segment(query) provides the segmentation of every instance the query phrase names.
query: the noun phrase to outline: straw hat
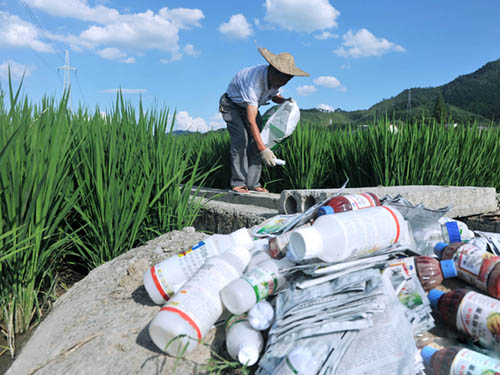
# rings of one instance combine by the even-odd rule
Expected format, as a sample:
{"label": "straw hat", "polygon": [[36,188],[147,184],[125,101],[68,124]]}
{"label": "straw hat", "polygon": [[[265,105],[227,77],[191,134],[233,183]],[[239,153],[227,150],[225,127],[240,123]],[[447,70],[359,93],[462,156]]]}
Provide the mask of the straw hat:
{"label": "straw hat", "polygon": [[305,72],[298,68],[295,64],[294,57],[290,54],[285,52],[277,55],[271,52],[265,48],[258,48],[260,54],[264,57],[267,62],[279,71],[286,74],[294,76],[309,76],[309,74]]}

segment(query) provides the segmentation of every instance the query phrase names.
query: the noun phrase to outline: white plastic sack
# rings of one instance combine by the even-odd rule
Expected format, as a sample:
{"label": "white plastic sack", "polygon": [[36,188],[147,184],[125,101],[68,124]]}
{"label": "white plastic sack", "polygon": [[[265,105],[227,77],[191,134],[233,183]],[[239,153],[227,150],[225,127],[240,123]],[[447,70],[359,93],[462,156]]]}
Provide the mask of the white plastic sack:
{"label": "white plastic sack", "polygon": [[262,140],[266,146],[272,149],[275,145],[293,133],[300,119],[300,111],[298,106],[295,101],[292,102],[287,100],[281,104],[273,115],[267,121],[261,133]]}

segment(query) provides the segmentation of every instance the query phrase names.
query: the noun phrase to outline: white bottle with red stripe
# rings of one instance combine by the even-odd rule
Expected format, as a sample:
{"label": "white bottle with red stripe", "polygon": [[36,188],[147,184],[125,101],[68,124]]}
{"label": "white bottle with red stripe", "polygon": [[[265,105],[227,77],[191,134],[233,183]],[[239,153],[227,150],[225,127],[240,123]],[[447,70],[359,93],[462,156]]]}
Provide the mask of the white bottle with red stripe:
{"label": "white bottle with red stripe", "polygon": [[288,248],[293,259],[299,260],[317,258],[327,262],[341,261],[351,257],[367,256],[374,253],[378,250],[388,247],[403,239],[407,241],[409,237],[407,224],[402,215],[393,207],[379,206],[353,211],[343,212],[332,215],[319,216],[311,227],[296,230],[291,234]]}
{"label": "white bottle with red stripe", "polygon": [[235,247],[222,255],[209,258],[190,280],[185,283],[182,287],[162,308],[149,325],[149,335],[158,348],[173,356],[191,352],[197,345],[221,315],[223,310],[219,293],[225,286],[242,274],[250,259],[250,254],[245,247]]}
{"label": "white bottle with red stripe", "polygon": [[147,270],[144,275],[144,286],[150,297],[157,304],[163,304],[178,291],[181,287],[205,262],[210,257],[216,256],[221,254],[235,246],[242,246],[249,249],[253,244],[250,234],[246,228],[242,228],[228,235],[215,234],[200,242],[189,249],[166,259]]}

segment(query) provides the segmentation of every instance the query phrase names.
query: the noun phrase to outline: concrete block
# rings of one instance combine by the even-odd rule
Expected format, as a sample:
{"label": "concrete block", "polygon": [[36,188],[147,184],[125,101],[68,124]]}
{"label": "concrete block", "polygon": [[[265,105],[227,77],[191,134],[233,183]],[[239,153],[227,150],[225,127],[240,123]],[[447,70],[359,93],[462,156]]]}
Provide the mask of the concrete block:
{"label": "concrete block", "polygon": [[[263,207],[275,210],[278,206],[278,203],[280,198],[280,194],[272,193],[260,193],[252,192],[248,194],[236,194],[226,189],[203,188],[199,190],[197,195],[213,200],[217,200],[217,201],[235,204],[249,205]],[[196,194],[196,188],[192,189],[192,194]]]}
{"label": "concrete block", "polygon": [[[399,194],[408,200],[413,204],[423,204],[426,208],[433,209],[437,209],[451,205],[453,207],[447,215],[451,217],[461,217],[496,211],[497,209],[496,193],[495,188],[483,187],[442,186],[426,185],[421,186],[416,185],[411,186],[400,186],[386,187],[380,186],[374,187],[352,188],[348,188],[344,190],[343,194],[372,192],[381,198],[387,195],[394,196]],[[291,214],[299,212],[303,212],[318,202],[333,197],[340,189],[310,189],[308,190],[286,190],[282,191],[278,209],[281,214]]]}

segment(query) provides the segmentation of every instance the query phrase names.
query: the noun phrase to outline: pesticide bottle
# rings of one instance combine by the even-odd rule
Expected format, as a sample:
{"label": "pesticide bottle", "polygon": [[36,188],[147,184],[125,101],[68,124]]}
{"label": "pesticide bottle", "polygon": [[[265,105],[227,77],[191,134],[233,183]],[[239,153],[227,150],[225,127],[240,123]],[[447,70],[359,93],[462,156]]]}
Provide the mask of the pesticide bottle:
{"label": "pesticide bottle", "polygon": [[311,227],[295,230],[290,236],[290,241],[288,247],[292,259],[300,260],[314,258],[318,258],[326,262],[335,262],[344,260],[351,257],[365,256],[373,254],[378,250],[386,248],[402,240],[408,240],[408,225],[398,210],[392,207],[380,206],[360,210],[343,212],[338,214],[319,216]]}
{"label": "pesticide bottle", "polygon": [[426,256],[415,256],[414,260],[417,276],[420,281],[422,286],[425,291],[429,291],[442,283],[444,279],[458,276],[457,275],[457,271],[454,262],[450,260],[445,260],[439,261],[434,258]]}
{"label": "pesticide bottle", "polygon": [[500,373],[500,361],[477,352],[457,346],[452,346],[447,348],[437,349],[431,346],[424,346],[421,351],[421,355],[427,368],[432,368],[432,375],[483,375],[490,374],[492,375]]}
{"label": "pesticide bottle", "polygon": [[474,232],[468,229],[467,225],[464,223],[447,217],[444,217],[433,223],[432,227],[427,227],[422,239],[431,245],[431,248],[438,242],[454,243],[474,238]]}
{"label": "pesticide bottle", "polygon": [[498,345],[500,337],[500,301],[482,294],[464,289],[457,289],[446,293],[437,289],[432,289],[428,294],[431,306],[439,311],[441,317],[446,324],[471,337],[476,340],[483,346],[487,348],[493,348]]}
{"label": "pesticide bottle", "polygon": [[305,228],[311,226],[310,222],[300,226],[290,231],[285,232],[277,236],[270,239],[269,242],[269,248],[270,254],[273,258],[278,259],[283,258],[286,254],[286,252],[289,241],[290,236],[293,231],[301,228]]}
{"label": "pesticide bottle", "polygon": [[375,194],[371,193],[365,193],[361,194],[351,194],[333,197],[323,206],[322,214],[330,214],[343,212],[378,206],[380,206],[380,200]]}
{"label": "pesticide bottle", "polygon": [[265,330],[269,328],[273,322],[274,318],[274,310],[271,304],[267,300],[262,300],[254,305],[248,312],[248,320],[250,325],[255,329],[260,331]]}
{"label": "pesticide bottle", "polygon": [[280,363],[274,370],[273,375],[316,375],[320,369],[321,363],[315,359],[312,352],[308,347],[298,346],[291,350],[288,354]]}
{"label": "pesticide bottle", "polygon": [[221,292],[221,299],[224,306],[233,314],[241,314],[248,311],[258,302],[265,299],[274,293],[285,284],[286,279],[279,270],[290,267],[294,264],[284,258],[280,260],[270,259],[260,263],[252,269],[248,270],[240,277],[228,284]]}
{"label": "pesticide bottle", "polygon": [[261,333],[250,326],[247,315],[246,313],[241,315],[232,315],[227,318],[225,326],[226,348],[228,353],[233,359],[238,360],[242,365],[252,366],[258,361],[260,352],[262,351],[264,345],[264,341]]}
{"label": "pesticide bottle", "polygon": [[471,244],[462,242],[448,244],[439,242],[434,248],[435,254],[442,259],[452,259],[456,266],[459,278],[472,285],[486,292],[491,296],[496,298],[500,298],[500,257],[494,255]]}
{"label": "pesticide bottle", "polygon": [[243,247],[235,247],[222,255],[209,258],[205,263],[162,308],[149,325],[149,335],[157,347],[171,355],[178,355],[184,352],[188,353],[193,350],[221,315],[223,310],[219,294],[222,288],[241,275],[250,259],[250,255],[247,249]]}
{"label": "pesticide bottle", "polygon": [[242,228],[228,235],[215,234],[200,242],[189,249],[166,259],[147,270],[144,275],[144,286],[150,297],[157,304],[163,304],[178,291],[185,282],[203,265],[207,258],[219,255],[235,246],[241,246],[249,248],[252,246],[252,240],[246,228]]}
{"label": "pesticide bottle", "polygon": [[264,261],[271,259],[272,259],[271,254],[270,256],[269,251],[260,251],[252,253],[252,257],[247,267],[247,271],[254,268],[259,264]]}

